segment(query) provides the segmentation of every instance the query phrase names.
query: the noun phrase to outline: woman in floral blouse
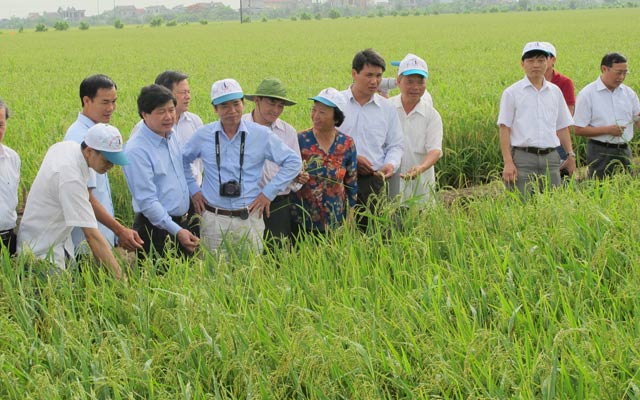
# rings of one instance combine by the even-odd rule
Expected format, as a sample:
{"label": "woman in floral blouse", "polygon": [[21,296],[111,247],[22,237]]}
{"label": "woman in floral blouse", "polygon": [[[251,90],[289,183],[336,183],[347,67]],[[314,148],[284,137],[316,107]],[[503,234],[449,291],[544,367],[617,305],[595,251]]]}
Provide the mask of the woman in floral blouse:
{"label": "woman in floral blouse", "polygon": [[[303,230],[309,232],[324,233],[333,227],[339,226],[351,213],[356,204],[357,190],[357,157],[355,143],[351,137],[339,132],[336,128],[344,121],[344,115],[340,108],[345,106],[345,99],[340,92],[332,87],[321,91],[316,97],[309,98],[315,102],[311,112],[313,128],[298,134],[298,138],[306,175],[308,174],[308,180],[294,196],[293,219]],[[302,183],[307,177],[298,179]]]}

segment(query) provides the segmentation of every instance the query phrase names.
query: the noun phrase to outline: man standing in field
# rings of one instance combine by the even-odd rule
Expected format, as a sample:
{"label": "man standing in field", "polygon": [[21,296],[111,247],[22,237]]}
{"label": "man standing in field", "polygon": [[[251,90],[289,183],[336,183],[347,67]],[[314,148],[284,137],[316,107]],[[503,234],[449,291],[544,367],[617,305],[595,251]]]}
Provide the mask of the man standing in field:
{"label": "man standing in field", "polygon": [[0,99],[0,244],[8,250],[10,255],[14,254],[16,250],[16,238],[14,232],[16,225],[17,217],[16,208],[18,204],[18,188],[20,177],[21,160],[16,152],[2,143],[5,135],[6,127],[10,114],[8,106]]}
{"label": "man standing in field", "polygon": [[[339,128],[340,131],[350,136],[354,139],[358,156],[358,204],[362,207],[368,207],[371,212],[376,212],[378,201],[373,198],[385,195],[385,180],[391,177],[400,166],[403,153],[403,136],[396,109],[389,101],[377,93],[386,67],[384,59],[372,49],[367,49],[357,53],[352,62],[352,72],[353,84],[346,90],[341,93],[346,97],[345,120]],[[368,218],[360,215],[359,222],[360,229],[365,229],[368,225]]]}
{"label": "man standing in field", "polygon": [[[548,51],[542,42],[529,42],[524,47],[521,59],[521,64],[526,76],[505,90],[502,95],[498,120],[500,131],[500,145],[504,162],[503,179],[510,189],[517,187],[522,196],[531,194],[538,184],[537,180],[542,176],[549,175],[552,188],[561,184],[560,168],[566,168],[570,175],[576,169],[575,153],[573,152],[569,129],[573,121],[560,89],[546,81],[544,77],[547,66]],[[555,148],[560,144],[569,156],[563,164]]]}
{"label": "man standing in field", "polygon": [[[127,144],[126,152],[130,162],[123,170],[132,196],[132,201],[135,214],[134,228],[144,240],[144,256],[151,255],[153,250],[164,256],[168,250],[167,243],[175,244],[180,254],[188,256],[192,255],[199,243],[198,237],[194,235],[188,213],[189,207],[189,195],[182,163],[182,157],[177,138],[173,133],[176,111],[176,99],[170,90],[163,86],[154,84],[142,88],[137,100],[139,114],[144,122],[140,130]],[[194,180],[190,164],[187,169],[190,178]]]}
{"label": "man standing in field", "polygon": [[[189,107],[191,98],[191,93],[188,80],[188,75],[178,71],[169,70],[163,72],[157,76],[154,83],[165,87],[172,92],[176,100],[176,118],[173,130],[181,149],[191,137],[196,130],[203,126],[203,121],[199,116],[189,111]],[[202,183],[202,176],[203,170],[202,161],[198,159],[192,165],[192,174],[200,186]],[[141,129],[144,124],[144,120],[140,120],[134,127],[131,133],[130,139]]]}
{"label": "man standing in field", "polygon": [[[212,105],[220,120],[206,125],[197,131],[185,147],[183,155],[184,170],[188,171],[189,165],[195,158],[202,158],[205,172],[202,188],[198,186],[193,177],[187,177],[190,192],[196,211],[202,214],[201,236],[206,248],[211,251],[217,250],[225,243],[232,246],[247,245],[258,254],[262,252],[262,239],[264,231],[263,214],[270,217],[270,204],[279,192],[283,191],[301,171],[302,165],[301,157],[267,127],[242,119],[244,108],[244,94],[238,82],[230,78],[214,82],[211,92]],[[261,188],[265,160],[272,161],[280,170]]]}
{"label": "man standing in field", "polygon": [[[89,129],[97,123],[109,123],[116,107],[117,95],[117,88],[114,82],[107,76],[99,74],[88,77],[81,82],[79,93],[82,106],[82,111],[78,114],[78,118],[69,128],[64,138],[65,141],[72,141],[82,144]],[[92,173],[88,181],[89,193],[89,200],[94,210],[96,218],[99,222],[98,229],[112,248],[116,244],[114,236],[118,236],[118,245],[126,250],[133,251],[141,248],[142,241],[136,232],[121,225],[114,217],[114,209],[111,194],[111,190],[107,173],[101,174]],[[85,238],[83,229],[77,228],[72,231],[72,236],[75,254],[87,253],[88,249],[81,245]]]}
{"label": "man standing in field", "polygon": [[[286,89],[280,80],[273,78],[266,78],[259,85],[254,95],[244,95],[248,99],[254,101],[255,106],[252,112],[243,115],[243,121],[253,122],[269,128],[290,148],[297,154],[300,154],[297,132],[291,125],[280,119],[285,106],[291,106],[297,104],[286,97]],[[273,249],[274,241],[281,241],[292,236],[290,203],[289,196],[293,186],[294,192],[299,186],[292,182],[271,201],[269,216],[264,213],[265,233],[265,239],[268,246]],[[262,189],[270,182],[280,169],[278,165],[266,159],[263,169],[263,176],[259,184]]]}
{"label": "man standing in field", "polygon": [[588,175],[600,179],[613,174],[620,167],[630,171],[632,154],[629,144],[634,134],[634,121],[637,126],[640,107],[638,96],[631,88],[623,84],[625,78],[629,72],[626,58],[620,53],[608,53],[602,58],[600,68],[601,76],[581,90],[578,94],[575,113],[575,134],[589,138],[587,145],[587,162],[589,166]]}
{"label": "man standing in field", "polygon": [[104,174],[115,165],[123,165],[127,163],[127,159],[123,152],[123,143],[121,135],[115,127],[98,122],[88,129],[81,144],[70,141],[57,143],[49,148],[31,188],[18,234],[18,252],[30,251],[38,258],[50,261],[62,270],[66,269],[66,259],[74,260],[74,249],[71,237],[72,228],[81,228],[95,258],[110,270],[118,280],[122,278],[122,271],[112,253],[110,245],[98,229],[95,213],[89,198],[88,181],[93,173]]}
{"label": "man standing in field", "polygon": [[400,169],[400,191],[403,202],[414,201],[421,203],[427,203],[432,200],[435,189],[435,178],[434,165],[440,159],[442,152],[443,124],[439,114],[423,97],[426,90],[426,83],[428,76],[428,70],[427,63],[421,58],[413,54],[407,54],[399,65],[397,81],[401,93],[389,99],[396,108],[401,123],[404,136],[404,152]]}

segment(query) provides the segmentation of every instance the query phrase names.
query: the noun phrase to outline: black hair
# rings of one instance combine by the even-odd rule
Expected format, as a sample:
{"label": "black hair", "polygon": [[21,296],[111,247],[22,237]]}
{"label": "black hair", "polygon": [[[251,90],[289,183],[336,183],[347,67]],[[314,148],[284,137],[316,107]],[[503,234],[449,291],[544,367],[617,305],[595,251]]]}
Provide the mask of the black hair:
{"label": "black hair", "polygon": [[523,54],[521,60],[523,61],[526,59],[535,58],[539,56],[543,56],[547,58],[551,55],[547,52],[542,50],[536,50],[527,51],[527,52]]}
{"label": "black hair", "polygon": [[383,73],[386,68],[386,64],[382,56],[372,49],[368,48],[357,53],[354,57],[352,63],[352,68],[358,73],[363,69],[365,65],[369,65],[382,68]]}
{"label": "black hair", "polygon": [[83,80],[80,85],[79,93],[81,101],[81,105],[84,106],[83,98],[86,96],[93,100],[97,94],[99,89],[109,89],[113,88],[117,89],[115,82],[107,76],[102,74],[98,74],[87,77]]}
{"label": "black hair", "polygon": [[341,126],[345,119],[345,115],[344,114],[339,108],[335,107],[333,107],[334,113],[334,126]]}
{"label": "black hair", "polygon": [[5,118],[8,119],[9,119],[10,115],[10,112],[8,107],[5,102],[1,99],[0,100],[0,109],[4,109],[5,113]]}
{"label": "black hair", "polygon": [[142,88],[137,99],[138,111],[140,117],[142,118],[142,113],[150,114],[155,109],[166,104],[167,102],[172,101],[175,107],[177,102],[172,92],[164,86],[153,84]]}
{"label": "black hair", "polygon": [[608,53],[602,58],[600,66],[612,67],[614,63],[615,64],[620,63],[626,63],[627,61],[626,56],[625,58],[622,54],[615,52],[611,52],[613,53]]}
{"label": "black hair", "polygon": [[154,83],[165,87],[169,89],[169,90],[173,90],[174,86],[183,80],[188,79],[188,75],[185,74],[179,71],[169,70],[163,72],[157,76]]}

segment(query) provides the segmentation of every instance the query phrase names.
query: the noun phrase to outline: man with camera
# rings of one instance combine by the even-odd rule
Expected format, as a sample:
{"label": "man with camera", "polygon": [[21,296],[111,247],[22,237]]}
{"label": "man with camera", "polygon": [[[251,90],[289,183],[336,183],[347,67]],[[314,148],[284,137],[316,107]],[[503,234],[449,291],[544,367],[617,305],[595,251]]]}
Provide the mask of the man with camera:
{"label": "man with camera", "polygon": [[[302,162],[299,156],[268,128],[253,122],[241,120],[244,110],[244,95],[239,83],[232,79],[224,79],[213,83],[211,91],[212,105],[220,120],[201,127],[187,143],[183,150],[183,166],[195,210],[203,216],[200,231],[204,246],[213,252],[225,243],[234,246],[246,244],[253,252],[261,253],[263,247],[262,238],[264,230],[263,212],[268,218],[270,202],[301,172]],[[191,164],[197,157],[203,160],[205,174],[202,189],[188,172]],[[278,171],[264,187],[260,186],[264,164],[267,159],[279,167]]]}

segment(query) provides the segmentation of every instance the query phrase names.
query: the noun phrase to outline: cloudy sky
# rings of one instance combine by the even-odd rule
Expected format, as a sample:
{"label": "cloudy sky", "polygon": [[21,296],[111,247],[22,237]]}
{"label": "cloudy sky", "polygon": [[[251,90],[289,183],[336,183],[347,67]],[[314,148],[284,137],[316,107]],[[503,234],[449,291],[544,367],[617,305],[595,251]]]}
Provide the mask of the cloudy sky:
{"label": "cloudy sky", "polygon": [[[199,2],[210,2],[211,0],[1,0],[0,11],[0,18],[9,18],[13,16],[21,18],[25,17],[31,12],[36,12],[41,13],[45,11],[50,12],[55,12],[60,7],[66,8],[69,7],[86,10],[86,15],[89,16],[101,13],[107,9],[113,9],[114,3],[118,6],[127,5],[134,5],[139,8],[142,8],[153,5],[164,5],[169,8],[182,4],[187,5]],[[214,1],[220,1],[233,7],[238,8],[239,0],[213,0]]]}

